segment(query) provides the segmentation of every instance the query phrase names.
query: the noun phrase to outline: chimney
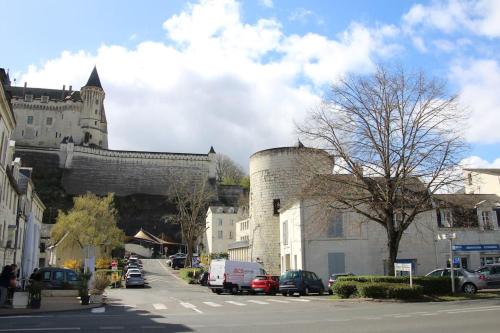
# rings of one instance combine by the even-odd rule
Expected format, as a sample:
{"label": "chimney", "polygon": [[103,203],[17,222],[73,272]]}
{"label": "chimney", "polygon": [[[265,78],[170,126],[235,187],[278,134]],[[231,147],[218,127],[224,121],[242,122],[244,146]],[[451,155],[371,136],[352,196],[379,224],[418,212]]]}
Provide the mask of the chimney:
{"label": "chimney", "polygon": [[23,94],[24,96],[26,93],[27,83],[27,82],[24,83]]}
{"label": "chimney", "polygon": [[65,87],[66,87],[64,84],[62,90],[65,91]]}
{"label": "chimney", "polygon": [[69,85],[69,91],[71,94],[72,90],[72,85]]}
{"label": "chimney", "polygon": [[66,87],[64,84],[62,90],[61,95],[61,99],[64,100],[65,96],[65,87]]}

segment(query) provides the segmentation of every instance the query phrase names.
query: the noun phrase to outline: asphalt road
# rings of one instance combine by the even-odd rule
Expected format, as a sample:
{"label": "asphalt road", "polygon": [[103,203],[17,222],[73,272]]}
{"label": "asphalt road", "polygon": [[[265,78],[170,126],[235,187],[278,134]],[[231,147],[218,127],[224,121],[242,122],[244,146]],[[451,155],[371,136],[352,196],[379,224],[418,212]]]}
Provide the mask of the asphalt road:
{"label": "asphalt road", "polygon": [[65,312],[32,316],[0,317],[0,332],[71,332],[75,331],[92,332],[236,332],[240,333],[255,332],[291,333],[300,332],[385,332],[434,332],[445,333],[482,332],[500,332],[500,300],[435,303],[404,303],[340,301],[330,301],[327,296],[292,297],[255,295],[217,295],[210,292],[207,288],[195,285],[188,285],[176,277],[162,260],[144,260],[144,267],[149,287],[142,289],[123,289],[109,290],[109,305],[89,311]]}

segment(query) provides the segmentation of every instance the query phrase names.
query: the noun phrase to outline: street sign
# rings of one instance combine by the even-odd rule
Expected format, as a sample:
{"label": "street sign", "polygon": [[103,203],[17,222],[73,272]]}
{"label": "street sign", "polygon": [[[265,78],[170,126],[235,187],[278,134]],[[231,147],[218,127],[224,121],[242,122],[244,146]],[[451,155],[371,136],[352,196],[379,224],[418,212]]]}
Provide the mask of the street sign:
{"label": "street sign", "polygon": [[410,280],[410,287],[414,286],[413,285],[412,276],[412,264],[410,263],[394,263],[394,273],[396,277],[397,275],[398,270],[399,272],[403,271],[405,272],[409,272]]}
{"label": "street sign", "polygon": [[118,268],[118,264],[116,260],[114,260],[111,262],[111,266],[112,270],[116,271]]}

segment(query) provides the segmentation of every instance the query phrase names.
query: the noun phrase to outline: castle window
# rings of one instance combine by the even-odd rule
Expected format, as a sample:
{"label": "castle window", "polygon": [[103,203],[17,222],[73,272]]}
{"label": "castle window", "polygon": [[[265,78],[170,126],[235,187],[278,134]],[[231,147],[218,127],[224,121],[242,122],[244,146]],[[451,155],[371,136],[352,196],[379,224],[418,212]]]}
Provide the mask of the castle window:
{"label": "castle window", "polygon": [[27,124],[31,125],[32,123],[33,125],[33,120],[34,120],[33,116],[27,116]]}
{"label": "castle window", "polygon": [[[96,99],[95,102],[96,105],[100,104],[99,103],[98,99]],[[97,109],[96,112],[97,114]]]}
{"label": "castle window", "polygon": [[96,110],[95,108],[95,114],[99,113],[98,112],[97,108]]}
{"label": "castle window", "polygon": [[280,199],[274,199],[273,202],[273,215],[279,215],[280,207]]}
{"label": "castle window", "polygon": [[47,126],[51,126],[53,122],[53,118],[51,117],[47,117],[46,120],[46,124]]}
{"label": "castle window", "polygon": [[41,96],[41,102],[44,103],[48,103],[49,99],[49,96]]}
{"label": "castle window", "polygon": [[25,102],[32,102],[33,98],[33,95],[31,94],[26,94],[25,97]]}
{"label": "castle window", "polygon": [[97,126],[97,121],[95,121],[95,125]]}

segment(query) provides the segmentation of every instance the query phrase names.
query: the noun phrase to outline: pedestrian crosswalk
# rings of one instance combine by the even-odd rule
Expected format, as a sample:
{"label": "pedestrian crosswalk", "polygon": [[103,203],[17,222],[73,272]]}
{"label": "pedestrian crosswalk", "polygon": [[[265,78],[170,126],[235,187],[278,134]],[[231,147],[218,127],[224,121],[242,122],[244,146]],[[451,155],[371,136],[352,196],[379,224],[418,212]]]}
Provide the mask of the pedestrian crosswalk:
{"label": "pedestrian crosswalk", "polygon": [[171,297],[164,303],[140,304],[136,305],[110,304],[112,306],[119,306],[123,307],[125,311],[140,311],[144,310],[161,311],[176,311],[180,309],[185,309],[196,312],[201,313],[212,308],[226,308],[230,307],[237,308],[252,306],[269,306],[274,304],[276,306],[292,306],[293,304],[297,304],[311,302],[311,299],[299,298],[290,298],[282,299],[278,297],[274,298],[247,299],[239,298],[235,300],[222,299],[218,300],[183,300]]}

